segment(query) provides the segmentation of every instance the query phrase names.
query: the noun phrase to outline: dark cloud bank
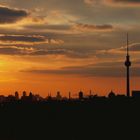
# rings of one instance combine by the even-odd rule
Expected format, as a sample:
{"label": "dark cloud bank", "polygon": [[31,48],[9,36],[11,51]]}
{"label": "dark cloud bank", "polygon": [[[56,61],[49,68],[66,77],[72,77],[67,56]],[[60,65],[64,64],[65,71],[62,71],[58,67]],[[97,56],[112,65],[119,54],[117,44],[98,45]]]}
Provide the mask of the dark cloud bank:
{"label": "dark cloud bank", "polygon": [[14,23],[28,16],[29,14],[27,11],[18,9],[13,9],[8,7],[0,6],[0,24]]}

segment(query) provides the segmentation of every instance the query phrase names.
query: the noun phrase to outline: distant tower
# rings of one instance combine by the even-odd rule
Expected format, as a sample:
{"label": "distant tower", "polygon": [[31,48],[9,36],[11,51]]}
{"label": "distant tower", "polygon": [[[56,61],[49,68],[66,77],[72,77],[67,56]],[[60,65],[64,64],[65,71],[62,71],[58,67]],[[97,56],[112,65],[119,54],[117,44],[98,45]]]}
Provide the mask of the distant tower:
{"label": "distant tower", "polygon": [[71,100],[71,92],[69,92],[69,100]]}
{"label": "distant tower", "polygon": [[127,34],[127,51],[125,64],[126,68],[126,93],[127,97],[130,97],[130,68],[131,64],[129,52],[129,43],[128,32]]}

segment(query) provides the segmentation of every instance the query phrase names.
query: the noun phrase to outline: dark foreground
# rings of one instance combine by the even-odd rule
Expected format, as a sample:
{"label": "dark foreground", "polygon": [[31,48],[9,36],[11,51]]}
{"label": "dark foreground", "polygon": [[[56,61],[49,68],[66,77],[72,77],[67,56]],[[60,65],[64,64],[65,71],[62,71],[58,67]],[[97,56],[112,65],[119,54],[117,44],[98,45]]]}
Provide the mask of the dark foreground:
{"label": "dark foreground", "polygon": [[103,140],[110,139],[114,140],[115,138],[119,140],[128,138],[134,140],[139,139],[140,135],[140,99],[130,99],[124,98],[126,99],[95,99],[92,101],[62,101],[40,102],[33,103],[17,102],[1,104],[0,109],[0,140],[95,140],[101,139]]}

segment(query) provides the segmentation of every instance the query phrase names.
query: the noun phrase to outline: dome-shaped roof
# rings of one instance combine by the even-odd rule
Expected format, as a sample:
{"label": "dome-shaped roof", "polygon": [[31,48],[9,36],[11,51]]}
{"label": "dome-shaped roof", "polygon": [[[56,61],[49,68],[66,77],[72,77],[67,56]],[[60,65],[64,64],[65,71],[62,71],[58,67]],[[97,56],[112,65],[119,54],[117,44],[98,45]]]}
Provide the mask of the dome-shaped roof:
{"label": "dome-shaped roof", "polygon": [[108,95],[109,98],[115,97],[116,96],[114,92],[112,90]]}

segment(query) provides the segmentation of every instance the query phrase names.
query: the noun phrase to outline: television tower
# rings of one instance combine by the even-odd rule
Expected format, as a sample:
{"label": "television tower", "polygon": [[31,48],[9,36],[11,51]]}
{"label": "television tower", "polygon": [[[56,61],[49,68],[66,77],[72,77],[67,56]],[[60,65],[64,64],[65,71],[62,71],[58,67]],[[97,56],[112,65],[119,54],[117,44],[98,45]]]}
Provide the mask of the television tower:
{"label": "television tower", "polygon": [[126,54],[127,52],[126,57],[125,65],[126,67],[126,93],[127,97],[130,97],[130,68],[131,64],[129,52],[129,43],[128,32],[127,35],[127,47]]}

